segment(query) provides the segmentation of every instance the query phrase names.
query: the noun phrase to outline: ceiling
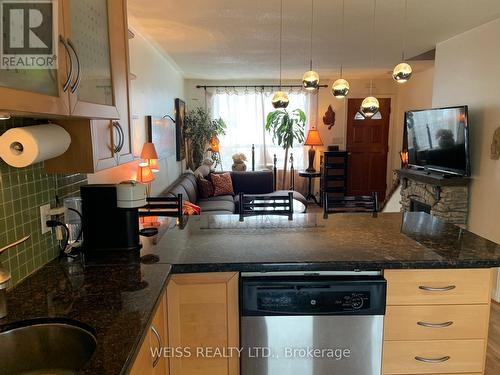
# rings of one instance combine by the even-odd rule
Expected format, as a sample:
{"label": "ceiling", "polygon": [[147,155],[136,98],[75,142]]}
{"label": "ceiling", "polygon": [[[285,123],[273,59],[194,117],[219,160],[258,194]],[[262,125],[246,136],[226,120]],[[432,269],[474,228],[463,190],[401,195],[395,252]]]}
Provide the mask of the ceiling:
{"label": "ceiling", "polygon": [[[279,52],[280,0],[128,0],[128,4],[131,26],[155,44],[172,59],[186,78],[201,79],[275,79],[279,77]],[[386,75],[401,58],[404,30],[404,0],[378,0],[375,33],[372,32],[373,0],[345,0],[345,40],[342,44],[342,0],[315,0],[313,51],[314,68],[324,77],[334,78],[338,75],[340,64],[344,64],[346,75],[351,78],[382,77]],[[407,56],[412,57],[433,49],[438,43],[470,29],[500,17],[500,0],[408,0],[407,39]],[[311,3],[307,0],[284,0],[283,75],[284,79],[295,79],[302,76],[309,64],[310,22]],[[417,71],[430,65],[428,63],[414,63]]]}

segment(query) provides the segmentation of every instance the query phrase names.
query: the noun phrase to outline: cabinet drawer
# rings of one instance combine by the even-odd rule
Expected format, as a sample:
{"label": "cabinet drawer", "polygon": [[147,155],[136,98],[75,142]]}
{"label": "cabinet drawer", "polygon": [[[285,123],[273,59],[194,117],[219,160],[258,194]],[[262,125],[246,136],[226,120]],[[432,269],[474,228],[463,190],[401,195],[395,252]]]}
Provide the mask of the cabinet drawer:
{"label": "cabinet drawer", "polygon": [[491,277],[491,269],[476,269],[456,270],[440,269],[438,270],[388,270],[383,274],[387,281],[388,288],[387,293],[387,305],[393,305],[462,304],[488,304],[490,299]]}
{"label": "cabinet drawer", "polygon": [[[388,341],[384,342],[383,369],[384,374],[436,374],[461,373],[465,372],[472,373],[481,373],[483,370],[484,362],[485,340],[458,340],[440,341],[436,340],[434,341]],[[435,362],[440,359],[443,362],[433,363],[422,362],[426,359],[435,360]],[[420,358],[420,361],[415,358]]]}
{"label": "cabinet drawer", "polygon": [[445,339],[486,339],[488,330],[489,310],[489,305],[455,305],[433,306],[388,306],[386,311],[384,340],[422,340]]}

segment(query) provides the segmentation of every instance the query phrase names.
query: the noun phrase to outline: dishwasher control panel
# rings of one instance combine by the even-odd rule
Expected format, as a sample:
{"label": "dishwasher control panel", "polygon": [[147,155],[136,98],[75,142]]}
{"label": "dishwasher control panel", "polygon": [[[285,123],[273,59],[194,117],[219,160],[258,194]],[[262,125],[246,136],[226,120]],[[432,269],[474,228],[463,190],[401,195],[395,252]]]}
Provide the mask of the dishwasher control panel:
{"label": "dishwasher control panel", "polygon": [[243,278],[241,284],[241,307],[242,315],[252,316],[269,315],[315,315],[319,314],[330,315],[381,315],[385,314],[386,281],[380,276],[366,278],[354,277],[309,277],[289,278],[276,276],[278,277]]}

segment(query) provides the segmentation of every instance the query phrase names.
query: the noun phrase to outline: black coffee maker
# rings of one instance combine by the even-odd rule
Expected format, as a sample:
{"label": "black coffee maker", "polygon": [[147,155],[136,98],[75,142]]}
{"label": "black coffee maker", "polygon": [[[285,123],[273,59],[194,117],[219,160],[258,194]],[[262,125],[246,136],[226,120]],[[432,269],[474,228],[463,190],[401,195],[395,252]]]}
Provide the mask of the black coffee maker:
{"label": "black coffee maker", "polygon": [[80,190],[82,201],[83,230],[85,238],[84,247],[86,251],[96,251],[137,250],[141,248],[139,237],[139,219],[138,208],[146,205],[146,186],[131,180],[117,185],[105,184],[93,184],[82,186]]}

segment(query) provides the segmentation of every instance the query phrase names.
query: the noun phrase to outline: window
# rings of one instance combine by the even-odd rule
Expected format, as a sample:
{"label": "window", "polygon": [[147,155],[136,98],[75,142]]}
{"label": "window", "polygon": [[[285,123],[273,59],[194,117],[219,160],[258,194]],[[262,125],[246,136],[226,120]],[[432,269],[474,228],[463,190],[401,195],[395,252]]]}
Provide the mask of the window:
{"label": "window", "polygon": [[[226,136],[220,136],[220,150],[223,168],[228,171],[233,163],[232,156],[236,153],[244,153],[247,157],[247,168],[251,170],[251,152],[252,144],[255,145],[255,157],[256,169],[261,169],[267,166],[271,166],[273,162],[273,155],[276,154],[278,158],[278,166],[282,166],[286,150],[273,144],[272,137],[265,129],[266,115],[274,110],[271,103],[272,94],[268,92],[247,91],[239,93],[222,91],[214,93],[212,97],[212,109],[214,118],[221,117],[227,124]],[[301,92],[289,92],[290,103],[287,110],[303,109],[308,114],[308,97]],[[297,144],[290,151],[294,156],[294,165],[295,169],[303,168],[304,162],[304,151],[303,144]]]}

